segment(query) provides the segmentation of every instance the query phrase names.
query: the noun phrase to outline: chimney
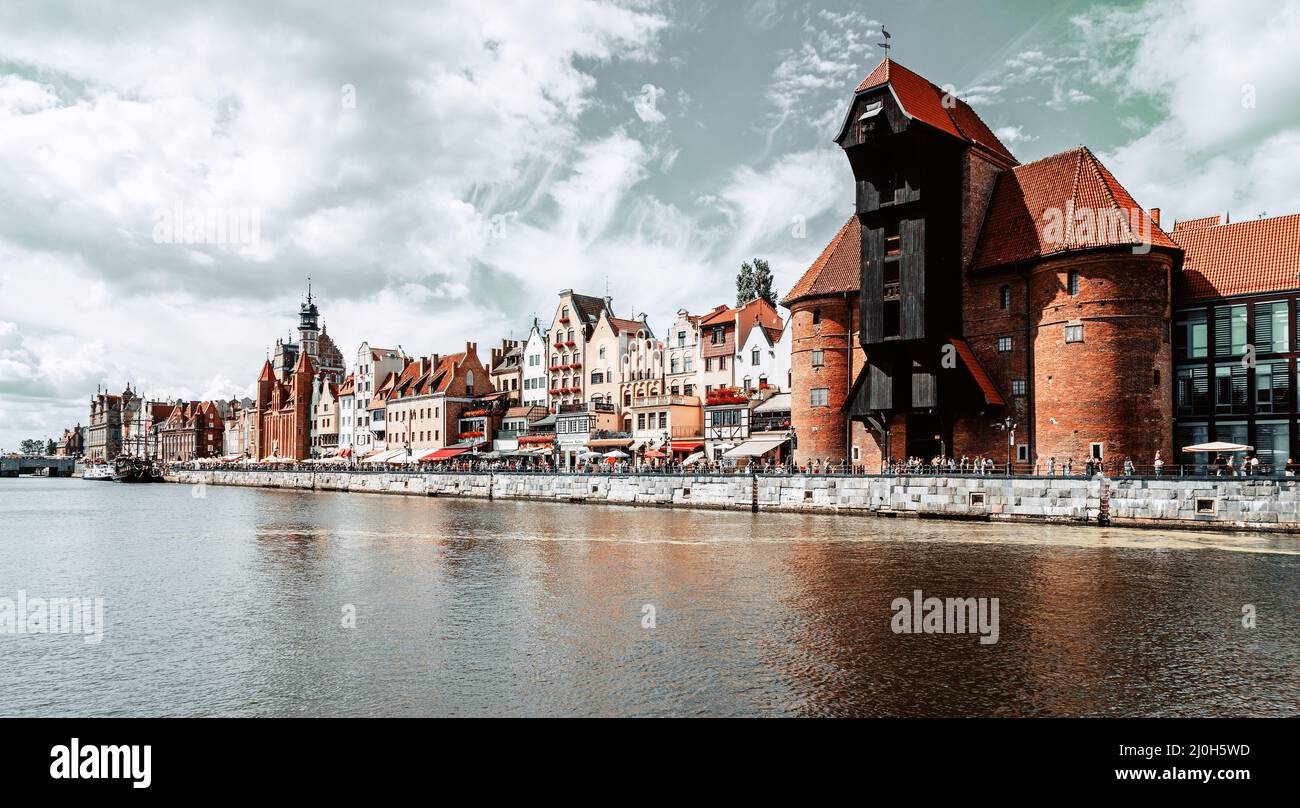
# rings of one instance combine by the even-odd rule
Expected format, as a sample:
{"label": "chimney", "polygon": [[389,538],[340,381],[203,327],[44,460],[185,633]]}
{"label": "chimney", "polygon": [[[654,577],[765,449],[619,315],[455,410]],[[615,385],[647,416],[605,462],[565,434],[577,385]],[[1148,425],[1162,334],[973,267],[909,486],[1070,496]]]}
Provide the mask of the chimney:
{"label": "chimney", "polygon": [[1159,207],[1154,207],[1149,209],[1149,214],[1155,225],[1158,227],[1160,226],[1160,215],[1161,211]]}

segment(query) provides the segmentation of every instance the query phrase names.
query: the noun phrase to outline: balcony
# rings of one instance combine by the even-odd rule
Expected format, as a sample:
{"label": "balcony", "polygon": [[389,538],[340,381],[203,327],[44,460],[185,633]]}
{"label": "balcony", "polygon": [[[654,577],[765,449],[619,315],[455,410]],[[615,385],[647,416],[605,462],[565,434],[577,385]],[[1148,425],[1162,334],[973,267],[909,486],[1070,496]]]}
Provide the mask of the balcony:
{"label": "balcony", "polygon": [[667,395],[661,395],[634,399],[632,406],[636,408],[646,407],[685,406],[698,407],[700,403],[699,398],[695,396]]}
{"label": "balcony", "polygon": [[783,432],[789,430],[791,426],[791,420],[789,414],[777,417],[755,418],[751,424],[751,432]]}
{"label": "balcony", "polygon": [[568,404],[561,404],[558,409],[558,414],[585,413],[589,412],[598,413],[616,413],[616,405],[612,403],[602,402],[577,402]]}

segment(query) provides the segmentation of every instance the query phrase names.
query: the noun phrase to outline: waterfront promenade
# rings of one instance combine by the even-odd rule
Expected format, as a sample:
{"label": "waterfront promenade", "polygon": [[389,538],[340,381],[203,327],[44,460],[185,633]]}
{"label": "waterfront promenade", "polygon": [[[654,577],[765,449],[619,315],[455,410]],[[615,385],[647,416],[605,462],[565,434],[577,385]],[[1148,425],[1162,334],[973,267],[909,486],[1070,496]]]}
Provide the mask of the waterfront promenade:
{"label": "waterfront promenade", "polygon": [[477,472],[316,470],[306,467],[297,470],[229,469],[170,469],[167,481],[192,485],[218,485],[402,495],[737,510],[826,513],[868,516],[1067,523],[1104,526],[1163,527],[1189,529],[1234,529],[1300,532],[1300,491],[1290,477],[1003,477],[979,475],[691,474]]}

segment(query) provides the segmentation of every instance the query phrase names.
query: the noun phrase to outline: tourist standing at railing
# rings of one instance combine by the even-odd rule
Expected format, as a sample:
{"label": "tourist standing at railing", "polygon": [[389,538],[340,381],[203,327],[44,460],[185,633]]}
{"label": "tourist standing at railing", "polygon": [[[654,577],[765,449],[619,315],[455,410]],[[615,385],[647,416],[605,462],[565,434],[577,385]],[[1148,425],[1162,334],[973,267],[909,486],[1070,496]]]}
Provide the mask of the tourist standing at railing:
{"label": "tourist standing at railing", "polygon": [[1153,462],[1154,474],[1159,477],[1162,473],[1164,462],[1161,456],[1161,452],[1157,449]]}
{"label": "tourist standing at railing", "polygon": [[1123,472],[1125,476],[1133,476],[1135,471],[1135,466],[1131,457],[1126,457],[1123,464]]}

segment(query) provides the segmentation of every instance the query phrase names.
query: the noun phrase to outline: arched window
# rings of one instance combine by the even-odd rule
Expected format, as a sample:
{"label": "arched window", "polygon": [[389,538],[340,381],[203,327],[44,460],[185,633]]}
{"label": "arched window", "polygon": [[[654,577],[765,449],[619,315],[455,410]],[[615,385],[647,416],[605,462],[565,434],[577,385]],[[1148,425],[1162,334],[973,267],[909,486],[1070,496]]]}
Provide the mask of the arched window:
{"label": "arched window", "polygon": [[472,394],[474,386],[474,376],[473,371],[467,371],[466,378],[466,388],[467,394]]}

